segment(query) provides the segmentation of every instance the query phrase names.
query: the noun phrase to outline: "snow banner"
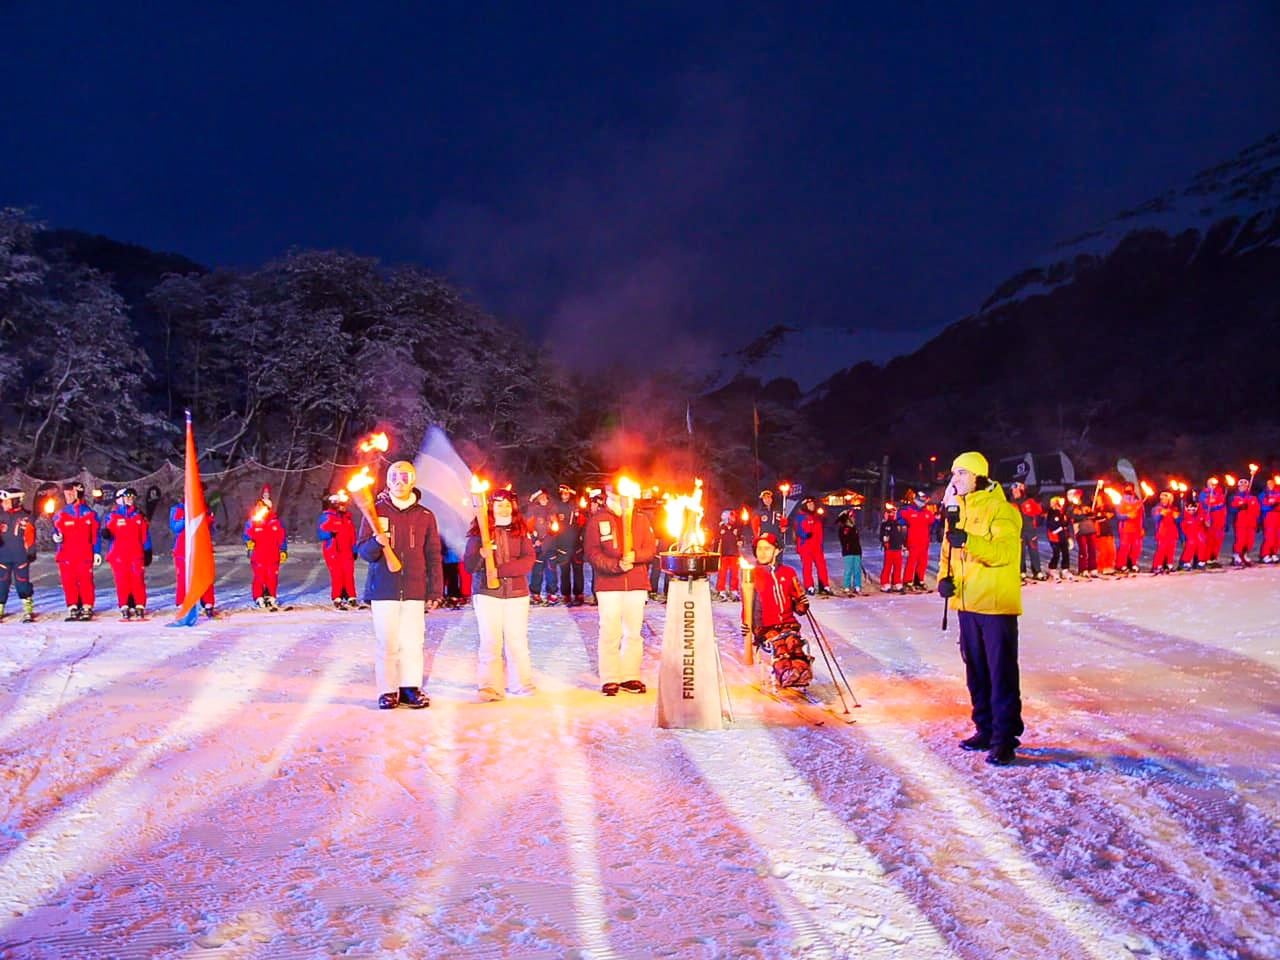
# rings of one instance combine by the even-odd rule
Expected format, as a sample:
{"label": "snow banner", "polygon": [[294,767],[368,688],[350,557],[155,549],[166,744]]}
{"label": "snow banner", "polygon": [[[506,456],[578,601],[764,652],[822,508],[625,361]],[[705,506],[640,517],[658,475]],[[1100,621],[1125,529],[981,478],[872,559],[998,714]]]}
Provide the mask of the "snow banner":
{"label": "snow banner", "polygon": [[185,412],[186,430],[186,442],[183,509],[185,520],[184,558],[185,562],[185,590],[184,601],[172,625],[191,626],[196,622],[202,598],[213,584],[215,576],[215,564],[210,521],[199,470],[190,410]]}
{"label": "snow banner", "polygon": [[430,426],[427,431],[419,452],[414,461],[418,488],[422,495],[422,503],[436,515],[438,526],[442,539],[460,554],[464,547],[467,531],[475,515],[470,485],[472,473],[454,449],[445,432],[438,426]]}

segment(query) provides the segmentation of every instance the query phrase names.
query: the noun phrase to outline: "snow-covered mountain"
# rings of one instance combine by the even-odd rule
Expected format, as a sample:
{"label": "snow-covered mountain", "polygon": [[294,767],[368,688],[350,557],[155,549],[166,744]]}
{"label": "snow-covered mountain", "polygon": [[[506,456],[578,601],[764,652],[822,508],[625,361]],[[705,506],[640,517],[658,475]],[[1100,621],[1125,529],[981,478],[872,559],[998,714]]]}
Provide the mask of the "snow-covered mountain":
{"label": "snow-covered mountain", "polygon": [[1203,252],[1237,255],[1265,246],[1280,246],[1280,130],[1247,148],[1231,160],[1198,173],[1185,187],[1170,190],[1132,209],[1123,211],[1100,227],[1056,245],[1044,260],[1004,282],[981,307],[980,314],[1022,299],[1047,293],[1073,281],[1081,271],[1095,266],[1135,233],[1158,232],[1174,238],[1193,230],[1200,238],[1193,257]]}

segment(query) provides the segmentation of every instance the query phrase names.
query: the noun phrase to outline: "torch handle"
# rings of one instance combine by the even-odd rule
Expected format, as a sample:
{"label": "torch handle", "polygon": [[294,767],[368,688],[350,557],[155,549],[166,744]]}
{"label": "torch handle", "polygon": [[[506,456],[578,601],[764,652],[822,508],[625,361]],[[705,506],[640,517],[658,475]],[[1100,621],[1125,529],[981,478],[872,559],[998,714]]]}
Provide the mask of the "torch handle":
{"label": "torch handle", "polygon": [[488,589],[495,590],[499,588],[500,582],[497,571],[496,560],[492,549],[494,545],[488,521],[488,512],[487,497],[481,492],[477,519],[482,546],[487,548],[485,556],[486,583]]}
{"label": "torch handle", "polygon": [[[357,496],[357,501],[366,520],[375,534],[382,532],[381,522],[371,496],[365,491],[365,496]],[[383,546],[383,554],[388,570],[393,573],[398,573],[402,568],[402,563],[389,543]]]}
{"label": "torch handle", "polygon": [[743,605],[743,623],[746,629],[744,637],[743,662],[748,666],[754,665],[754,591],[753,568],[748,567],[740,571],[741,583],[741,593]]}

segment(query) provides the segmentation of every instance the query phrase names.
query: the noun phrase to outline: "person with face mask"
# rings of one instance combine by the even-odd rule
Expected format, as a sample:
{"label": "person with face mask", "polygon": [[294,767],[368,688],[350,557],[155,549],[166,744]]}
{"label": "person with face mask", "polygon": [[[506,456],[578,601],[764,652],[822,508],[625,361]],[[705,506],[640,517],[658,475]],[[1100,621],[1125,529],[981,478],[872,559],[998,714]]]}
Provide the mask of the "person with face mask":
{"label": "person with face mask", "polygon": [[[528,646],[528,625],[530,601],[528,579],[534,563],[534,552],[524,518],[520,515],[516,495],[505,489],[497,489],[488,502],[491,543],[486,547],[482,543],[478,519],[471,524],[462,562],[472,575],[473,597],[479,636],[477,663],[478,699],[489,702],[503,699],[507,691],[520,697],[535,692]],[[492,556],[498,577],[497,587],[488,586],[486,560]]]}
{"label": "person with face mask", "polygon": [[[416,710],[429,706],[429,697],[422,689],[424,673],[425,615],[440,604],[443,593],[442,547],[436,516],[419,502],[414,465],[400,459],[387,468],[387,489],[375,500],[380,529],[370,529],[367,522],[362,523],[356,550],[369,565],[363,600],[371,605],[375,637],[375,678],[379,709],[393,709],[402,704]],[[399,561],[399,569],[392,569],[387,550]]]}
{"label": "person with face mask", "polygon": [[646,692],[646,686],[639,678],[643,649],[641,631],[643,612],[649,589],[649,565],[657,554],[656,538],[646,512],[635,509],[631,529],[623,533],[624,513],[622,499],[614,488],[606,489],[605,509],[590,516],[586,527],[584,545],[586,559],[592,565],[599,615],[598,660],[602,694],[615,697],[620,690],[638,694]]}
{"label": "person with face mask", "polygon": [[959,743],[964,750],[987,750],[987,762],[1001,767],[1013,764],[1023,729],[1018,661],[1018,617],[1022,614],[1020,565],[1022,514],[1005,497],[1000,485],[990,480],[987,459],[978,452],[965,452],[955,458],[944,504],[954,518],[947,530],[939,574],[939,592],[957,612],[960,629],[960,643],[976,732]]}

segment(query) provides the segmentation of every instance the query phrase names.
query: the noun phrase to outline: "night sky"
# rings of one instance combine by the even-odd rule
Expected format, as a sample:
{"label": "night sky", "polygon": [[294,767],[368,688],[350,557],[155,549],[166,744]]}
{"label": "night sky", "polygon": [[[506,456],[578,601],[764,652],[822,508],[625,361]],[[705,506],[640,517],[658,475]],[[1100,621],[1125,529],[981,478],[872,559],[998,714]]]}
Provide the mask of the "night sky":
{"label": "night sky", "polygon": [[255,266],[293,246],[342,248],[394,262],[421,262],[461,282],[483,304],[571,354],[570,337],[591,357],[618,357],[632,339],[652,344],[681,326],[727,350],[770,324],[833,325],[866,330],[873,360],[916,346],[931,332],[975,309],[995,285],[1053,245],[1222,161],[1280,126],[1280,3],[894,4],[729,4],[561,5],[394,3],[46,3],[0,0],[0,205],[24,206],[50,225],[80,228],[218,265]]}

